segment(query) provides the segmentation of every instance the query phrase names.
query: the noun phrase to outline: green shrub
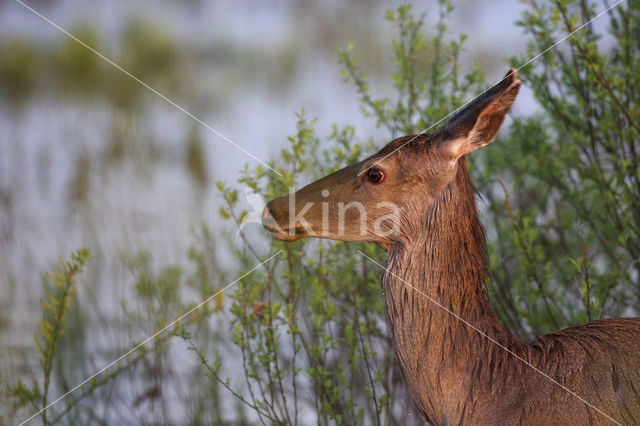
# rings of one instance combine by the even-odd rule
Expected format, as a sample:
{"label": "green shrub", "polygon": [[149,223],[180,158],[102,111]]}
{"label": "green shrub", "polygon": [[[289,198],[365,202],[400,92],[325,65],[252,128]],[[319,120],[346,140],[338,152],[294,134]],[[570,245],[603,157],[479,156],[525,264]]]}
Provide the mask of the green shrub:
{"label": "green shrub", "polygon": [[[640,45],[639,2],[628,2],[627,6],[615,8],[600,19],[609,21],[607,33],[598,33],[590,23],[569,38],[562,47],[555,48],[521,70],[521,79],[534,93],[541,110],[533,116],[516,116],[506,136],[495,146],[483,151],[475,169],[476,180],[488,200],[487,223],[496,234],[490,241],[492,288],[495,303],[505,322],[516,330],[537,334],[607,316],[637,313],[640,302],[640,208],[639,200],[640,104],[638,56]],[[513,66],[517,66],[593,18],[603,7],[576,1],[554,1],[539,8],[533,0],[519,23],[530,38],[526,55],[509,59]],[[496,187],[496,179],[502,179],[508,188]]]}
{"label": "green shrub", "polygon": [[[47,273],[47,277],[54,286],[45,292],[45,296],[41,300],[43,314],[38,320],[38,329],[33,337],[40,354],[40,366],[42,370],[42,385],[37,379],[30,385],[26,385],[19,379],[15,385],[7,386],[5,392],[13,402],[11,409],[13,416],[23,408],[28,408],[36,412],[50,404],[49,395],[55,357],[61,337],[65,334],[67,327],[66,321],[68,312],[76,292],[76,278],[89,258],[89,251],[82,249],[72,253],[70,263],[59,258],[60,267],[51,273]],[[45,425],[56,422],[56,415],[49,410],[43,410],[42,421]],[[53,421],[49,420],[53,417]]]}
{"label": "green shrub", "polygon": [[[322,424],[335,422],[339,424],[409,424],[422,422],[418,416],[412,413],[413,407],[396,364],[386,323],[386,308],[379,278],[381,271],[356,252],[360,250],[382,262],[385,256],[382,250],[372,245],[310,240],[287,243],[276,241],[266,236],[272,252],[283,252],[267,265],[266,274],[251,276],[241,282],[234,293],[231,311],[234,318],[233,342],[241,353],[244,382],[232,381],[229,385],[247,389],[247,401],[263,422],[296,423],[309,419],[310,412]],[[463,75],[458,60],[465,39],[462,35],[449,42],[447,35],[447,24],[452,8],[448,1],[439,1],[440,15],[437,34],[427,39],[423,33],[423,21],[411,15],[411,6],[403,6],[388,12],[386,17],[399,31],[393,42],[396,70],[393,75],[398,100],[374,97],[371,92],[366,74],[359,69],[351,46],[337,51],[345,80],[355,85],[365,115],[374,117],[378,126],[388,129],[389,137],[418,132],[440,119],[452,109],[481,89],[482,75],[479,65]],[[297,133],[289,138],[289,145],[270,166],[280,172],[279,176],[260,166],[253,170],[246,168],[238,182],[270,199],[287,193],[290,188],[312,180],[353,162],[380,147],[389,140],[357,142],[354,128],[334,126],[332,134],[322,150],[314,130],[314,121],[309,121],[303,110],[298,116]],[[239,227],[248,213],[239,206],[239,191],[220,182],[218,186],[226,203],[219,213]],[[244,250],[232,246],[245,269],[260,260],[252,241],[244,238]],[[217,360],[211,371],[220,381],[225,360]]]}
{"label": "green shrub", "polygon": [[[131,299],[122,303],[129,335],[148,335],[181,318],[179,322],[147,342],[130,344],[131,352],[45,413],[43,423],[96,421],[101,416],[88,401],[100,401],[107,411],[116,403],[108,396],[124,389],[136,394],[133,408],[149,402],[163,406],[162,381],[176,373],[169,361],[172,336],[181,336],[194,353],[185,404],[186,417],[193,423],[219,424],[225,422],[276,424],[421,424],[397,368],[389,333],[379,269],[356,252],[360,250],[383,263],[386,254],[374,245],[308,240],[288,244],[274,240],[265,232],[258,238],[249,238],[243,226],[250,216],[240,199],[239,187],[217,182],[224,203],[219,215],[238,230],[242,245],[228,237],[226,249],[237,259],[237,273],[221,270],[216,252],[216,236],[205,225],[195,231],[195,243],[187,254],[190,264],[155,267],[149,254],[122,255],[125,268],[132,278]],[[516,116],[493,145],[469,157],[471,172],[481,194],[488,200],[481,209],[488,232],[491,299],[504,325],[525,337],[607,315],[637,313],[640,299],[640,220],[638,159],[639,105],[638,50],[640,46],[639,3],[631,2],[608,13],[606,34],[589,24],[560,46],[519,70],[524,85],[532,89],[541,108],[532,116]],[[365,115],[373,118],[386,135],[361,141],[352,126],[334,126],[331,136],[321,143],[304,111],[298,113],[296,131],[277,159],[269,163],[279,175],[262,166],[245,167],[237,184],[270,199],[366,156],[395,137],[435,127],[456,108],[482,90],[485,83],[480,63],[465,72],[459,63],[466,37],[449,35],[448,24],[452,8],[448,0],[439,0],[439,21],[434,35],[425,35],[422,20],[412,16],[411,6],[401,6],[386,15],[398,32],[393,42],[395,98],[376,97],[350,46],[336,51],[346,81],[354,85]],[[75,291],[75,280],[89,254],[79,250],[51,277],[55,290],[45,289],[44,311],[35,337],[41,360],[41,379],[2,386],[2,402],[10,401],[8,418],[22,420],[51,403],[50,390],[69,391],[68,378],[58,365],[67,317]],[[553,1],[542,4],[531,1],[519,24],[531,38],[526,55],[508,60],[517,68],[595,15],[595,6],[576,0]],[[171,67],[176,53],[172,43],[161,36],[146,61],[123,58],[145,77],[156,79],[150,65]],[[196,182],[205,187],[209,179],[199,143],[188,138],[186,161]],[[31,68],[32,56],[19,48],[0,64],[0,72],[18,79],[14,69]],[[238,276],[262,262],[267,251],[276,257],[237,282],[231,295],[219,292],[228,276]],[[138,48],[157,36],[132,24],[127,36]],[[18,88],[26,93],[33,83],[29,73]],[[227,411],[229,397],[237,401],[232,414]],[[96,371],[89,361],[79,370]],[[192,299],[209,301],[197,309]]]}
{"label": "green shrub", "polygon": [[[472,174],[488,204],[483,210],[485,224],[489,227],[490,285],[492,301],[506,327],[523,335],[535,335],[606,315],[617,315],[638,307],[639,273],[638,145],[638,4],[631,2],[610,12],[607,39],[615,42],[610,50],[597,44],[603,36],[590,25],[575,33],[562,48],[554,49],[520,70],[522,82],[533,90],[541,110],[532,116],[516,117],[495,144],[470,159]],[[271,263],[266,274],[242,282],[233,295],[234,342],[242,354],[246,390],[263,421],[296,422],[300,403],[317,416],[320,423],[404,423],[412,408],[393,359],[378,271],[356,254],[358,249],[382,261],[385,253],[370,245],[310,240],[287,243],[269,240],[271,251],[281,250],[284,254]],[[353,127],[336,128],[322,151],[311,122],[299,113],[298,131],[278,160],[270,164],[283,175],[271,174],[260,166],[238,180],[269,199],[288,193],[290,187],[310,181],[358,159],[395,137],[434,128],[453,110],[481,90],[484,80],[480,64],[463,74],[458,59],[466,37],[448,38],[447,24],[452,5],[439,0],[441,14],[436,34],[429,39],[422,34],[422,21],[411,15],[411,6],[402,6],[386,15],[400,32],[393,42],[397,100],[375,97],[349,46],[337,51],[345,79],[355,85],[364,113],[389,132],[386,140],[356,142]],[[556,1],[541,7],[532,1],[519,23],[531,40],[526,55],[508,60],[516,68],[595,16],[595,6],[576,1]],[[245,213],[238,206],[238,190],[220,185],[227,205],[220,214],[240,225]],[[236,251],[245,267],[257,260],[254,249]],[[311,401],[299,395],[313,395]]]}

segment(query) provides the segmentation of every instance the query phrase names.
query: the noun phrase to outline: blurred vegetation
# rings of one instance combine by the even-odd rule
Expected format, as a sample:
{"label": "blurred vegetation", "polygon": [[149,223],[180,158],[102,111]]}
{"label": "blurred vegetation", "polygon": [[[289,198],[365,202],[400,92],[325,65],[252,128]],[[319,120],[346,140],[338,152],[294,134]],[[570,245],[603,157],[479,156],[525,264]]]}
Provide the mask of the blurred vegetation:
{"label": "blurred vegetation", "polygon": [[[116,324],[97,292],[75,290],[80,272],[87,283],[95,278],[101,254],[85,266],[89,253],[77,250],[52,273],[43,288],[43,305],[33,350],[39,354],[40,364],[22,378],[0,376],[0,421],[16,423],[35,413],[123,353],[129,354],[41,415],[42,424],[106,423],[111,419],[131,419],[137,423],[250,424],[422,424],[407,393],[392,350],[378,268],[356,253],[357,249],[384,263],[385,253],[373,245],[309,240],[283,244],[264,233],[254,239],[243,226],[251,213],[241,200],[240,186],[271,199],[375,152],[393,137],[427,130],[488,85],[480,62],[464,70],[460,64],[466,37],[449,29],[452,7],[448,0],[436,0],[440,20],[431,34],[407,4],[387,12],[386,18],[397,31],[392,41],[394,97],[376,96],[351,44],[336,51],[345,80],[354,86],[364,113],[387,134],[359,141],[354,127],[334,125],[330,136],[323,142],[314,129],[315,121],[301,111],[287,147],[270,164],[281,176],[261,167],[243,169],[236,185],[217,181],[223,204],[218,213],[239,237],[200,226],[195,228],[185,264],[158,264],[148,250],[122,251],[116,277],[127,283]],[[608,13],[605,32],[589,24],[560,46],[519,70],[524,85],[532,89],[541,108],[531,116],[516,115],[493,144],[469,158],[473,178],[485,200],[481,208],[488,233],[491,300],[505,326],[525,337],[609,315],[637,314],[640,306],[640,219],[638,162],[640,5],[632,0]],[[121,113],[115,116],[108,144],[100,152],[77,151],[67,201],[72,205],[86,202],[95,184],[90,171],[132,159],[135,164],[165,154],[147,134],[132,139],[133,115],[142,114],[144,87],[124,76],[105,72],[107,65],[79,44],[64,40],[52,48],[12,38],[0,43],[0,90],[7,102],[21,106],[47,77],[56,80],[63,95],[88,101],[100,97]],[[165,88],[170,95],[182,92],[175,68],[182,54],[165,28],[133,18],[123,32],[118,63],[144,81]],[[519,24],[530,39],[526,54],[507,60],[516,68],[594,16],[601,7],[582,0],[529,1]],[[185,133],[179,159],[195,187],[205,191],[214,178],[205,159],[205,146],[197,128]],[[90,26],[79,24],[73,33],[98,51],[110,51]],[[260,268],[241,278],[225,296],[221,287],[266,259],[265,252],[278,255]],[[290,73],[297,63],[290,47],[282,51],[284,72]],[[95,353],[95,340],[110,344],[107,353]],[[236,262],[221,261],[219,242]],[[42,62],[53,66],[49,76],[40,72]],[[149,341],[135,340],[163,330]]]}
{"label": "blurred vegetation", "polygon": [[208,186],[210,180],[208,168],[205,158],[205,149],[202,138],[198,130],[194,128],[188,133],[186,144],[186,169],[190,171],[191,179],[200,187],[204,189]]}
{"label": "blurred vegetation", "polygon": [[[96,89],[99,89],[103,76],[103,61],[91,51],[71,38],[64,38],[56,45],[51,59],[53,75],[58,79],[57,86],[66,94],[92,98]],[[96,50],[101,47],[95,29],[84,22],[71,29],[72,33],[81,41]]]}
{"label": "blurred vegetation", "polygon": [[[65,333],[67,328],[66,319],[76,291],[76,279],[89,257],[89,253],[85,248],[71,254],[71,261],[67,262],[59,258],[60,267],[51,274],[47,273],[47,278],[56,286],[47,291],[41,301],[44,310],[42,316],[38,321],[38,330],[34,336],[35,343],[40,353],[40,366],[42,370],[43,380],[42,384],[36,381],[30,385],[26,385],[19,379],[15,385],[7,385],[6,392],[13,401],[10,414],[14,414],[24,407],[28,407],[32,410],[38,411],[49,404],[49,394],[54,364],[54,360],[60,340]],[[49,411],[45,410],[42,415],[43,424],[56,423],[48,420],[52,417],[56,417]]]}
{"label": "blurred vegetation", "polygon": [[[603,16],[608,31],[600,33],[591,21],[603,7],[583,1],[555,1],[543,4],[533,0],[519,23],[530,39],[526,54],[509,60],[515,67],[580,26],[588,24],[560,47],[552,50],[521,70],[522,83],[533,90],[541,110],[532,116],[516,116],[508,134],[495,146],[482,152],[475,175],[488,204],[487,224],[495,233],[490,242],[492,286],[494,301],[504,321],[521,333],[537,334],[607,316],[638,314],[640,310],[640,172],[640,93],[639,89],[640,3],[631,1]],[[495,187],[496,178],[506,187]]]}
{"label": "blurred vegetation", "polygon": [[15,39],[9,39],[4,42],[0,51],[0,87],[3,99],[7,99],[13,104],[22,104],[30,94],[34,88],[38,74],[37,70],[38,64],[37,57],[38,53],[31,43],[25,40]]}

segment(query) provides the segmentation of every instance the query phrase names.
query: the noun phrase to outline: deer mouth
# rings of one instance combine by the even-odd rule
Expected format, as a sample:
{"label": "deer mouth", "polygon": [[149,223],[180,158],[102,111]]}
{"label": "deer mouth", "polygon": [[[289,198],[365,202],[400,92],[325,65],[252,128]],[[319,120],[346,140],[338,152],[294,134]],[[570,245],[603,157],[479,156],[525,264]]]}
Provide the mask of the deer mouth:
{"label": "deer mouth", "polygon": [[263,209],[262,219],[262,223],[265,229],[272,233],[275,238],[282,241],[288,241],[290,242],[295,241],[303,237],[303,229],[294,228],[293,231],[286,227],[282,227],[272,215],[268,205]]}
{"label": "deer mouth", "polygon": [[289,232],[280,228],[273,228],[269,226],[265,225],[264,226],[267,230],[272,233],[273,237],[281,241],[293,242],[303,237],[299,234],[297,230],[294,230],[294,232]]}

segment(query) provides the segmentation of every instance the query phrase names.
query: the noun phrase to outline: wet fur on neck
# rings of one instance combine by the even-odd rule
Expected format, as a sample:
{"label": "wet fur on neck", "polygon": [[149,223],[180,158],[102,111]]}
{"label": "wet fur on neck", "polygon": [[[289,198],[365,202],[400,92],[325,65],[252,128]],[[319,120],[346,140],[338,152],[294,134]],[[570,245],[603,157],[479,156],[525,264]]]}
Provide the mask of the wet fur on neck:
{"label": "wet fur on neck", "polygon": [[[477,213],[474,191],[463,157],[459,162],[455,177],[435,199],[424,215],[423,231],[409,236],[407,241],[391,246],[383,282],[386,292],[389,319],[398,360],[411,394],[419,411],[426,420],[433,424],[492,423],[587,422],[599,423],[609,420],[517,358],[515,354],[620,421],[640,423],[640,319],[616,319],[602,320],[556,332],[527,342],[504,331],[490,306],[485,284],[487,273],[485,236]],[[434,300],[482,332],[474,330],[428,298]],[[503,348],[482,335],[492,337]],[[601,383],[594,387],[594,380]]]}

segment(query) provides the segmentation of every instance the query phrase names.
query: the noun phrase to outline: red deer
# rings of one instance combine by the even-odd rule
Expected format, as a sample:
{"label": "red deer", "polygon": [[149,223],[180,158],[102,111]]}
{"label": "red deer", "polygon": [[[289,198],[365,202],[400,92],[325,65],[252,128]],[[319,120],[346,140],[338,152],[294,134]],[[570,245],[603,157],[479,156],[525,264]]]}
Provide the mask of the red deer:
{"label": "red deer", "polygon": [[262,223],[278,239],[290,241],[305,237],[316,237],[348,241],[366,241],[378,244],[388,252],[388,259],[382,277],[395,351],[410,393],[419,411],[428,423],[439,424],[640,424],[640,318],[603,319],[572,327],[530,340],[512,335],[503,328],[490,306],[485,285],[487,270],[485,235],[476,210],[474,189],[467,168],[465,155],[490,143],[497,134],[522,85],[515,70],[510,70],[503,80],[485,92],[432,134],[420,134],[396,139],[372,156],[312,183],[291,195],[275,199],[266,205]]}

